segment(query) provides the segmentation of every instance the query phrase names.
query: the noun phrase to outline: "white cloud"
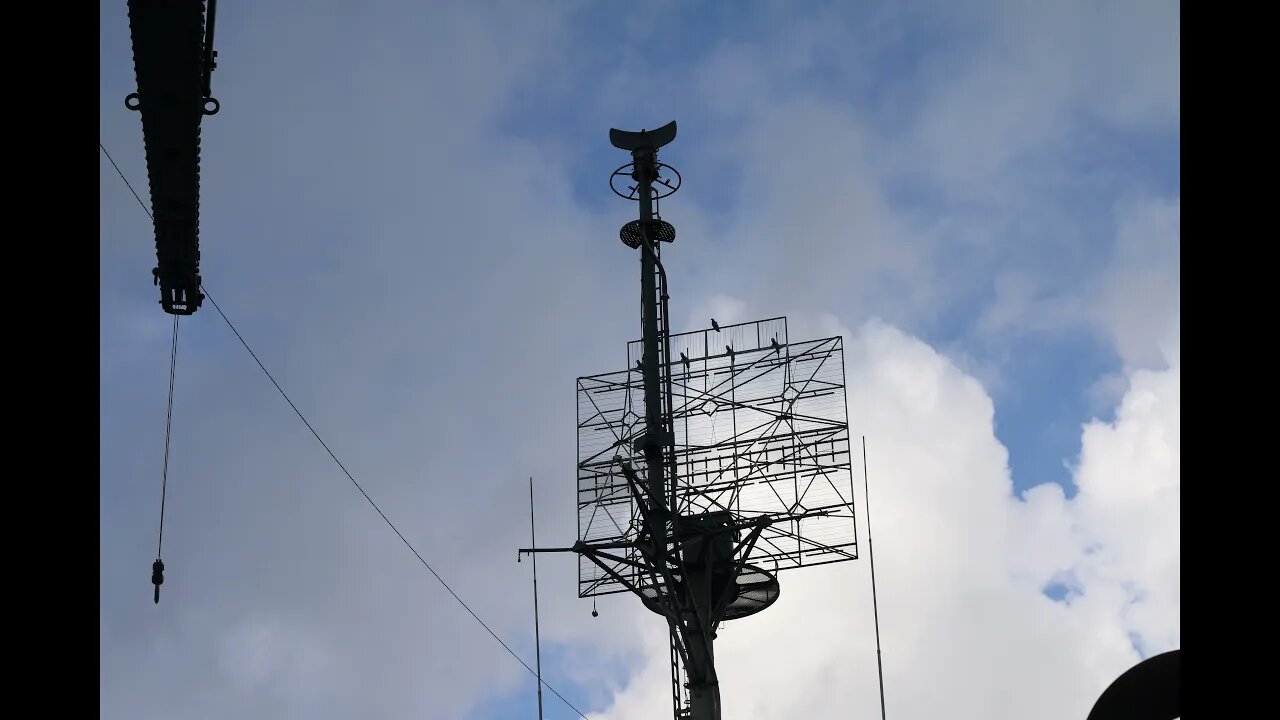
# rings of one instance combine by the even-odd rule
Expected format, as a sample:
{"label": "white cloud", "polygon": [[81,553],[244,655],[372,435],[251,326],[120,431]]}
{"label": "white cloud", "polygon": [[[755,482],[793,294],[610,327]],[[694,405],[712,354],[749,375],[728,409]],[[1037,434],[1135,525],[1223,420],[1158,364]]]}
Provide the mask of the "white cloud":
{"label": "white cloud", "polygon": [[1166,2],[1128,3],[977,3],[954,7],[937,21],[953,23],[958,31],[951,38],[964,48],[931,67],[925,104],[916,116],[913,141],[904,147],[912,151],[902,156],[907,171],[928,173],[944,183],[951,194],[983,202],[1005,202],[1001,196],[1024,191],[1020,186],[1055,170],[1041,161],[1045,151],[1061,147],[1082,119],[1128,128],[1177,128],[1179,108],[1179,17]]}
{"label": "white cloud", "polygon": [[1111,338],[1126,364],[1134,367],[1161,368],[1177,361],[1180,319],[1180,204],[1178,200],[1146,199],[1123,204],[1118,209],[1118,232],[1112,259],[1101,281],[1101,286],[1092,308],[1097,323]]}
{"label": "white cloud", "polygon": [[222,655],[224,671],[240,684],[242,691],[264,690],[277,692],[285,698],[302,696],[311,689],[330,686],[337,678],[335,671],[336,659],[333,649],[322,644],[322,639],[315,633],[293,627],[283,618],[248,620],[231,629],[224,642]]}

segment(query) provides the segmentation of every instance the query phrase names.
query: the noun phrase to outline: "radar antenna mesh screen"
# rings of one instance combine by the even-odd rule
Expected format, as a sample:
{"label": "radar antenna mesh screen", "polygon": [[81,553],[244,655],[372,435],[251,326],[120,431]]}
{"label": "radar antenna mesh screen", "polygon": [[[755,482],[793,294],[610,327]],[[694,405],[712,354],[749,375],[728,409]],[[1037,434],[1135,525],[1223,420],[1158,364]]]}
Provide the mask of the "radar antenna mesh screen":
{"label": "radar antenna mesh screen", "polygon": [[[663,408],[674,434],[675,473],[674,502],[681,517],[728,510],[743,523],[766,516],[775,519],[763,531],[745,561],[767,572],[857,559],[850,448],[846,406],[842,338],[836,337],[789,343],[785,317],[673,335],[670,339],[671,359],[661,359],[664,378],[669,374],[672,389],[671,408]],[[577,379],[579,539],[589,543],[624,543],[636,540],[643,522],[617,458],[628,461],[640,478],[647,477],[644,457],[632,444],[645,430],[643,380],[637,366],[642,345],[639,341],[628,344],[627,370]],[[590,559],[581,557],[579,593],[582,597],[626,591],[625,585]],[[639,587],[654,587],[657,578],[628,563],[604,562],[618,576]],[[636,550],[625,548],[613,552],[644,565]],[[741,602],[751,602],[745,588]]]}

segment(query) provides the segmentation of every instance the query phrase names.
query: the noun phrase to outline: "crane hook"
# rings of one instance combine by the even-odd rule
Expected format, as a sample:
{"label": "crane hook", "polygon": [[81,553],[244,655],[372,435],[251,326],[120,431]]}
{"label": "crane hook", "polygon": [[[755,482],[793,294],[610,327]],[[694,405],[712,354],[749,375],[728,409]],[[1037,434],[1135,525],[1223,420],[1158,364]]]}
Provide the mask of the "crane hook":
{"label": "crane hook", "polygon": [[155,587],[154,592],[154,603],[158,604],[160,590],[160,586],[164,581],[164,565],[161,559],[156,559],[153,564],[152,569],[152,582]]}

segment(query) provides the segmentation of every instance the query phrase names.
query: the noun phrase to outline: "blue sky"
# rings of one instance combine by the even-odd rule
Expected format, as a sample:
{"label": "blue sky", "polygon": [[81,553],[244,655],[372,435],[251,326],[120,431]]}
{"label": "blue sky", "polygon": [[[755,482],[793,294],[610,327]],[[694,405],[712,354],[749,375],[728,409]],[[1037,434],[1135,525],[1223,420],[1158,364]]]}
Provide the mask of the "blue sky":
{"label": "blue sky", "polygon": [[[1039,696],[1059,698],[1053,711],[1073,718],[1142,653],[1178,645],[1179,16],[1170,3],[730,3],[658,1],[632,6],[606,2],[405,3],[276,2],[219,6],[214,90],[223,111],[203,121],[202,271],[210,292],[348,468],[444,577],[531,661],[527,565],[517,565],[527,477],[537,479],[541,539],[573,540],[573,378],[618,369],[639,330],[634,256],[615,238],[634,210],[607,190],[608,174],[628,158],[608,145],[607,131],[679,123],[679,137],[661,157],[682,171],[685,187],[661,207],[680,235],[668,254],[674,331],[786,314],[796,336],[845,335],[851,433],[869,437],[888,690],[897,690],[902,715],[1016,716]],[[337,469],[208,304],[182,324],[165,547],[168,578],[160,606],[150,603],[170,327],[149,279],[155,253],[150,223],[105,157],[101,159],[101,702],[103,718],[188,717],[528,717],[533,688],[523,670],[436,584]],[[573,563],[541,563],[546,675],[595,718],[626,719],[663,704],[661,626],[617,597],[596,621],[573,592]],[[743,717],[835,717],[875,694],[874,650],[866,664],[866,562],[788,579],[779,608],[727,631],[727,642],[780,643],[836,587],[850,604],[829,619],[843,643],[811,641],[814,666],[797,689],[837,667],[844,675],[824,706],[754,698],[751,667],[727,664]],[[145,200],[147,187],[140,118],[122,105],[134,82],[125,2],[101,4],[100,139]],[[969,630],[940,630],[959,622],[995,638],[957,690],[968,705],[905,696],[913,675],[951,657]],[[1010,657],[1048,652],[1055,643],[1063,658],[1031,670]],[[923,593],[913,583],[933,575],[955,584]]]}

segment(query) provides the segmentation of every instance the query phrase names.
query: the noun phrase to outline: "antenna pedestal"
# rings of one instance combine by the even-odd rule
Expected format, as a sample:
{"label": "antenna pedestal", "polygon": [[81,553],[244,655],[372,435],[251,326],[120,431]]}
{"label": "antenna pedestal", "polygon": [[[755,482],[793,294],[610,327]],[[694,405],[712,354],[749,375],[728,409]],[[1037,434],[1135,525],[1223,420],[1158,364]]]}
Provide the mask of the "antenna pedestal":
{"label": "antenna pedestal", "polygon": [[694,669],[701,665],[712,672],[714,663],[709,654],[713,643],[711,637],[706,638],[705,650],[696,650],[702,644],[698,635],[694,634],[691,638],[690,646],[690,661],[687,669],[690,679],[688,684],[689,696],[689,711],[687,717],[691,720],[721,720],[720,694],[718,680],[699,680],[694,678]]}

